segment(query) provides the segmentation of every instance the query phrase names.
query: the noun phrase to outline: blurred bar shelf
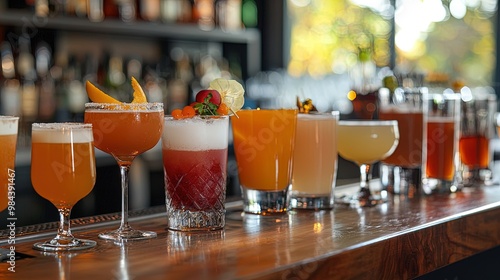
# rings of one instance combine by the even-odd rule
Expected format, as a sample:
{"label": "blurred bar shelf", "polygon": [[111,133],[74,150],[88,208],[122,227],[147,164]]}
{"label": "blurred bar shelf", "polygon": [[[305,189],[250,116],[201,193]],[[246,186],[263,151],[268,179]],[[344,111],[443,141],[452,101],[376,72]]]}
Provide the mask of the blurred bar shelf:
{"label": "blurred bar shelf", "polygon": [[[116,213],[73,220],[72,229],[76,237],[95,239],[99,244],[91,250],[72,253],[50,254],[35,251],[31,247],[35,241],[48,239],[54,236],[57,226],[56,222],[17,228],[15,232],[16,270],[15,275],[8,270],[10,263],[0,262],[0,279],[14,276],[20,279],[56,279],[63,274],[66,278],[85,279],[190,279],[194,277],[198,279],[411,279],[464,259],[500,245],[500,186],[497,181],[493,186],[472,187],[451,195],[436,195],[410,199],[392,195],[387,203],[371,208],[357,209],[339,205],[333,211],[295,211],[283,216],[258,216],[241,214],[241,200],[227,202],[227,223],[224,231],[201,233],[180,233],[166,230],[166,221],[164,205],[131,213],[131,224],[137,228],[156,231],[159,235],[156,239],[118,244],[98,239],[97,234],[105,229],[114,228],[119,224],[120,215]],[[0,234],[0,247],[9,249],[8,238],[14,233],[4,229]],[[337,187],[338,193],[351,192],[357,189],[356,184]]]}
{"label": "blurred bar shelf", "polygon": [[12,26],[17,26],[33,30],[37,28],[46,29],[54,29],[70,31],[80,31],[102,33],[124,34],[130,36],[143,36],[173,39],[213,41],[219,42],[248,44],[260,43],[260,32],[256,29],[243,29],[239,31],[224,31],[219,28],[206,31],[201,29],[195,24],[170,24],[166,23],[142,21],[124,22],[118,19],[105,19],[100,22],[92,22],[85,18],[61,16],[49,17],[37,17],[32,13],[13,10],[11,10],[0,13],[0,24]]}

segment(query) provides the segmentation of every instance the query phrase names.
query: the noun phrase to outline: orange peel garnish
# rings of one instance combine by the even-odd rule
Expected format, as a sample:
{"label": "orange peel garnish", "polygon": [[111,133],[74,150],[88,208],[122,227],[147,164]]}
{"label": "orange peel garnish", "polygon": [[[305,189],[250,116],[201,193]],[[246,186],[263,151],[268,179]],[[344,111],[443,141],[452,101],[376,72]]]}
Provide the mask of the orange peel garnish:
{"label": "orange peel garnish", "polygon": [[86,84],[86,90],[89,98],[92,102],[99,103],[122,103],[109,95],[105,93],[98,88],[89,81],[87,81]]}
{"label": "orange peel garnish", "polygon": [[148,103],[146,95],[143,90],[138,81],[133,77],[131,77],[131,84],[134,91],[133,94],[133,98],[132,103]]}

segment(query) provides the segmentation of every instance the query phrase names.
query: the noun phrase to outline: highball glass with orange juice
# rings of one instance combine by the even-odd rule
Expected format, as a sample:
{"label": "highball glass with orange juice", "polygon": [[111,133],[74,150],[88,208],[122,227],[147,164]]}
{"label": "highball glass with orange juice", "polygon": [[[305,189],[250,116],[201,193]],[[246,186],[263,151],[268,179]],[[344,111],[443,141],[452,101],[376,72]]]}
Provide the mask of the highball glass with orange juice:
{"label": "highball glass with orange juice", "polygon": [[244,211],[249,213],[262,214],[282,213],[288,210],[290,201],[289,190],[291,183],[293,153],[298,109],[263,109],[261,110],[242,110],[237,112],[237,116],[231,116],[233,133],[234,149],[238,166],[239,181],[242,189],[244,204]]}
{"label": "highball glass with orange juice", "polygon": [[8,192],[11,191],[15,184],[15,172],[14,167],[15,163],[16,147],[18,127],[18,117],[8,116],[0,116],[0,145],[1,149],[0,156],[0,212],[7,208],[9,199]]}

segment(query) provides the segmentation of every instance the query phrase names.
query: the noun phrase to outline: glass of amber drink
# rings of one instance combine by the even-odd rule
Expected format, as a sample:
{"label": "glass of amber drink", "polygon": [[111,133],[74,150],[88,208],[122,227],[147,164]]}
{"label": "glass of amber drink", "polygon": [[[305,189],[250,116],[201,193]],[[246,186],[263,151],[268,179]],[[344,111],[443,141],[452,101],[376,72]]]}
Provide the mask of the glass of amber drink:
{"label": "glass of amber drink", "polygon": [[87,249],[95,246],[96,242],[91,240],[77,239],[72,235],[70,227],[70,213],[73,206],[81,199],[91,192],[94,186],[96,178],[96,172],[92,128],[91,124],[73,123],[33,123],[32,128],[31,174],[32,185],[37,193],[55,205],[60,215],[60,224],[56,237],[51,240],[34,244],[32,248],[43,251],[63,251]]}
{"label": "glass of amber drink", "polygon": [[425,194],[438,193],[446,193],[455,192],[460,189],[458,174],[459,160],[458,150],[460,130],[460,107],[461,101],[460,94],[454,93],[451,89],[439,90],[435,89],[428,92],[424,92],[423,99],[424,118],[422,180],[422,188]]}
{"label": "glass of amber drink", "polygon": [[409,197],[415,196],[421,190],[421,180],[423,120],[422,97],[422,93],[427,88],[417,87],[397,87],[392,95],[386,87],[379,90],[379,119],[384,120],[397,120],[400,137],[398,145],[393,153],[388,157],[382,160],[380,165],[381,179],[381,183],[388,192],[395,194],[402,194]]}
{"label": "glass of amber drink", "polygon": [[120,227],[116,230],[99,234],[100,238],[108,240],[119,241],[135,240],[152,238],[156,237],[156,232],[144,231],[133,229],[128,222],[128,194],[129,172],[130,167],[135,157],[154,147],[158,143],[162,133],[163,125],[164,111],[162,103],[87,103],[85,106],[85,113],[84,117],[85,123],[92,123],[93,129],[95,147],[113,156],[119,165],[121,176],[122,202],[122,214]]}
{"label": "glass of amber drink", "polygon": [[164,172],[167,216],[169,229],[180,231],[206,231],[223,229],[225,222],[225,203],[226,189],[229,116],[198,116],[182,119],[175,119],[171,116],[165,117],[164,130],[162,136],[162,149]]}
{"label": "glass of amber drink", "polygon": [[462,100],[461,103],[460,134],[459,142],[460,168],[461,185],[465,186],[484,185],[491,185],[493,182],[493,175],[490,166],[492,159],[492,149],[490,149],[490,141],[494,136],[495,131],[494,126],[494,118],[497,108],[496,96],[493,89],[486,87],[481,87],[472,89],[465,87],[461,89]]}
{"label": "glass of amber drink", "polygon": [[237,116],[233,115],[231,119],[233,132],[234,150],[238,167],[239,182],[241,187],[244,204],[244,212],[248,213],[264,215],[287,213],[290,207],[290,192],[292,173],[292,167],[298,109],[258,109],[256,110],[244,110],[238,111]]}
{"label": "glass of amber drink", "polygon": [[14,187],[15,173],[15,162],[16,148],[18,129],[18,117],[10,116],[0,116],[0,145],[1,149],[0,156],[0,212],[7,208],[9,201],[9,191],[12,191]]}
{"label": "glass of amber drink", "polygon": [[339,116],[339,112],[336,111],[328,113],[316,113],[298,114],[293,159],[292,189],[291,204],[292,208],[299,209],[309,209],[316,210],[333,208],[334,204],[334,189],[336,181],[337,167],[337,127]]}
{"label": "glass of amber drink", "polygon": [[369,182],[371,178],[371,166],[375,163],[386,158],[392,154],[398,145],[399,139],[399,135],[398,122],[394,120],[345,120],[339,122],[337,133],[338,137],[338,152],[340,156],[357,164],[360,168],[360,189],[356,195],[339,200],[341,202],[357,206],[372,206],[386,201],[386,197],[382,195],[373,195],[370,189]]}

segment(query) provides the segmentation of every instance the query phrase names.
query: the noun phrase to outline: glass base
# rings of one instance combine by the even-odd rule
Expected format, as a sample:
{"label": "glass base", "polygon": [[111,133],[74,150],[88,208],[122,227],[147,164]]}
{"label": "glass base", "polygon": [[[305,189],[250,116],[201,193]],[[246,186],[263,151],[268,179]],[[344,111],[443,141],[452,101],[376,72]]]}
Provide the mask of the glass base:
{"label": "glass base", "polygon": [[456,180],[448,181],[448,180],[429,178],[425,178],[423,179],[422,180],[422,189],[424,193],[424,194],[428,195],[438,193],[445,194],[454,193],[460,190],[463,187],[459,184],[458,184]]}
{"label": "glass base", "polygon": [[202,211],[198,211],[178,210],[170,207],[167,211],[168,221],[168,227],[170,230],[181,231],[208,231],[223,230],[225,223],[225,209],[217,209]]}
{"label": "glass base", "polygon": [[151,231],[144,231],[131,229],[127,230],[122,230],[118,229],[118,230],[107,232],[101,233],[97,236],[102,239],[116,241],[126,241],[141,240],[154,238],[158,237],[156,233]]}
{"label": "glass base", "polygon": [[83,239],[74,239],[70,242],[65,244],[60,243],[58,239],[53,239],[53,240],[42,242],[35,243],[33,246],[33,249],[46,252],[70,251],[89,249],[95,247],[97,243],[95,241]]}
{"label": "glass base", "polygon": [[335,197],[335,204],[352,206],[353,207],[370,207],[385,203],[388,201],[387,191],[384,190],[380,191],[380,194],[373,194],[362,189],[353,195],[346,195],[339,197]]}
{"label": "glass base", "polygon": [[334,205],[333,203],[334,203],[330,196],[300,196],[300,194],[296,195],[292,195],[291,202],[291,207],[294,209],[318,210],[332,209]]}
{"label": "glass base", "polygon": [[243,209],[245,213],[264,215],[286,214],[289,210],[290,204],[290,198],[289,185],[284,190],[278,191],[269,191],[248,189],[248,188],[241,186],[242,193],[243,199]]}

